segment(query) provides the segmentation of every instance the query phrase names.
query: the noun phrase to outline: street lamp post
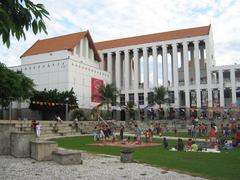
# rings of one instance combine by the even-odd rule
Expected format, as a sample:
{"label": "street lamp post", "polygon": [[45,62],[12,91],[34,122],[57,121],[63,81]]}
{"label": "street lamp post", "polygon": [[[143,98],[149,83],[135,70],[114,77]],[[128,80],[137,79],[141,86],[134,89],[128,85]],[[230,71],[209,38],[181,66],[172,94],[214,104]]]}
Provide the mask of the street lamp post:
{"label": "street lamp post", "polygon": [[9,107],[9,119],[11,125],[12,113],[12,102],[10,100]]}
{"label": "street lamp post", "polygon": [[65,113],[66,119],[67,122],[69,118],[68,117],[68,104],[69,98],[68,97],[65,99],[66,103],[66,109],[65,107],[66,111]]}
{"label": "street lamp post", "polygon": [[9,97],[9,102],[10,100],[9,105],[9,119],[11,125],[12,115],[12,102],[13,98],[11,97]]}

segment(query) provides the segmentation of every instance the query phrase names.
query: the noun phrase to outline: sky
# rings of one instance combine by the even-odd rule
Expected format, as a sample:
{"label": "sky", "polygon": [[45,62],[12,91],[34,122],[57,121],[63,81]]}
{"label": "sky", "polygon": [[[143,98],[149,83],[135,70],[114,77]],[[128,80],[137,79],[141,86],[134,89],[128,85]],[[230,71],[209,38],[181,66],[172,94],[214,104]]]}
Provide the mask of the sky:
{"label": "sky", "polygon": [[42,1],[36,0],[32,0],[37,3],[43,3],[50,14],[50,20],[45,19],[48,35],[42,34],[34,35],[30,30],[26,34],[26,40],[19,40],[11,39],[11,45],[9,49],[0,42],[0,62],[4,63],[8,66],[15,66],[21,64],[20,57],[24,52],[34,44],[36,40],[87,30],[89,30],[95,42],[113,39],[140,35],[194,27],[203,26],[211,24],[213,32],[215,52],[216,65],[225,65],[237,63],[240,64],[240,0],[160,0],[84,0],[46,0]]}

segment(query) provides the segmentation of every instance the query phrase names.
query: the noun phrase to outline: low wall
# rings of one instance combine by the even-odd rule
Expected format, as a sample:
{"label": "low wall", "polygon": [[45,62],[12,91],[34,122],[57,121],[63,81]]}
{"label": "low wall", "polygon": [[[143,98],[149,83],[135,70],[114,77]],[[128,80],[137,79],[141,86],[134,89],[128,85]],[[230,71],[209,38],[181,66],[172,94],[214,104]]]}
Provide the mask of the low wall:
{"label": "low wall", "polygon": [[15,130],[15,125],[13,124],[0,124],[0,155],[10,155],[11,151],[10,142],[10,136],[11,132],[14,132]]}

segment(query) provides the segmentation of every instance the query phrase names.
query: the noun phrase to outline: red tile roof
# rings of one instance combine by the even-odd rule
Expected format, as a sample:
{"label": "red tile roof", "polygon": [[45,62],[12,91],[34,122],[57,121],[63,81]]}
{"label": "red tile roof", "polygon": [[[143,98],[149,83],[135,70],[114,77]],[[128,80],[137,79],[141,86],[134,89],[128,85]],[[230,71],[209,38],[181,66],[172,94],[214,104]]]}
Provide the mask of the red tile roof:
{"label": "red tile roof", "polygon": [[165,32],[152,34],[138,36],[126,38],[111,40],[99,42],[95,43],[95,45],[98,50],[114,48],[120,47],[133,45],[142,44],[160,41],[164,41],[176,39],[186,38],[190,37],[208,35],[209,33],[210,27],[211,25],[207,26],[206,26],[191,28],[178,30]]}
{"label": "red tile roof", "polygon": [[36,41],[29,49],[20,56],[21,58],[24,57],[34,55],[51,52],[63,50],[68,50],[72,51],[75,46],[79,43],[82,38],[87,37],[88,39],[90,48],[92,48],[94,52],[94,59],[98,60],[96,61],[101,61],[100,57],[94,45],[94,43],[90,35],[89,31],[83,31],[85,32],[80,32],[66,35],[55,37],[47,39],[41,40]]}

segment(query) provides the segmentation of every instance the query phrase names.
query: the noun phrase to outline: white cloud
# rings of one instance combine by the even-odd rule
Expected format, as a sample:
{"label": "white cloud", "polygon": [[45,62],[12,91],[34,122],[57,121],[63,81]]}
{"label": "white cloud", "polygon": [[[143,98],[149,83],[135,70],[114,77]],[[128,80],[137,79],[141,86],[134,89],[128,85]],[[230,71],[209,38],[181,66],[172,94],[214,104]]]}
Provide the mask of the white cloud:
{"label": "white cloud", "polygon": [[10,50],[2,46],[0,53],[0,61],[5,63],[9,66],[18,65],[20,64],[19,56],[33,44],[38,39],[85,30],[89,29],[95,41],[105,40],[144,34],[160,32],[176,29],[192,27],[212,24],[215,46],[215,56],[217,65],[232,64],[237,61],[235,60],[240,58],[239,44],[240,40],[239,33],[240,35],[240,15],[239,11],[240,7],[240,1],[222,0],[217,0],[213,1],[205,0],[192,1],[188,0],[150,0],[146,1],[132,0],[107,0],[103,1],[91,0],[73,0],[69,1],[65,0],[58,1],[50,0],[46,0],[42,2],[50,13],[50,20],[46,21],[49,36],[42,34],[36,36],[31,32],[27,32],[27,40],[19,42],[13,39]]}

